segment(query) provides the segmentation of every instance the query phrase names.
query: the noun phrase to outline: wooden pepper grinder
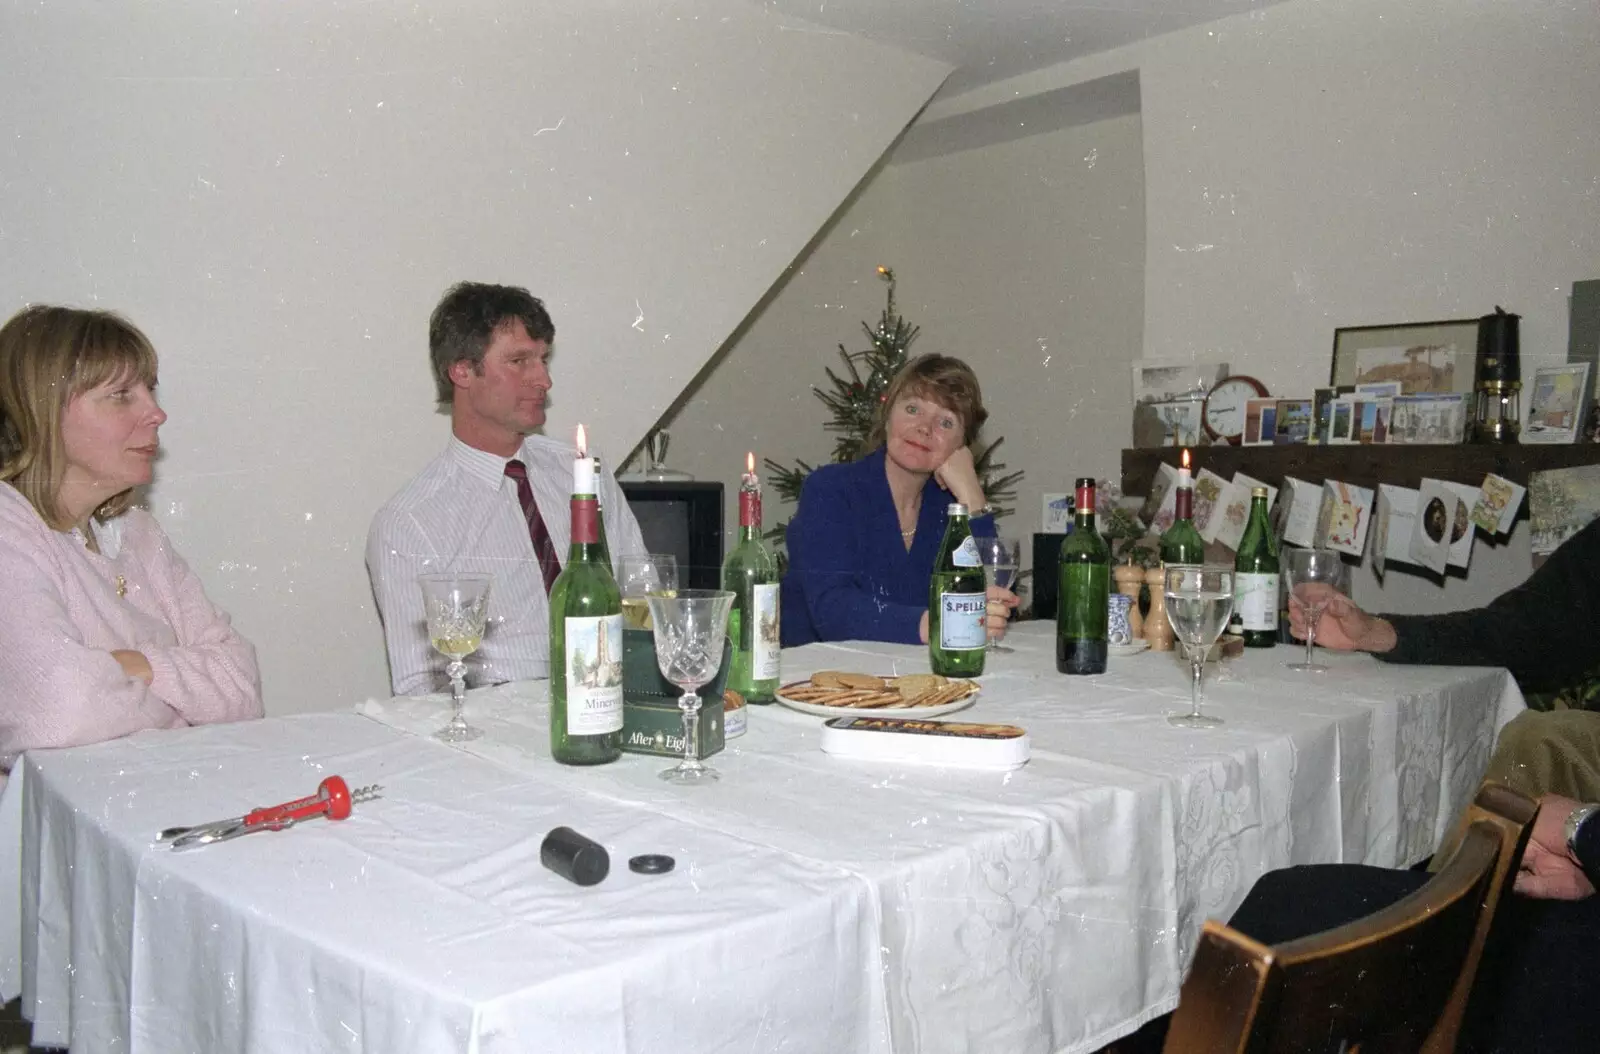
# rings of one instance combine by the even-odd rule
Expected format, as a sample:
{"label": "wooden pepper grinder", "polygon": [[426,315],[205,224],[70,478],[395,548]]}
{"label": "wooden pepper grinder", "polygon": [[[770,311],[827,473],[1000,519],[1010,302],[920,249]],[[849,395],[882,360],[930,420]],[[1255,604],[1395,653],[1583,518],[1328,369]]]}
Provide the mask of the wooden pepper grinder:
{"label": "wooden pepper grinder", "polygon": [[1164,583],[1164,566],[1156,566],[1145,573],[1144,580],[1149,588],[1150,606],[1144,622],[1144,639],[1148,641],[1153,651],[1170,651],[1174,649],[1175,635],[1165,614]]}
{"label": "wooden pepper grinder", "polygon": [[1138,639],[1144,636],[1143,619],[1140,613],[1139,598],[1145,578],[1144,569],[1130,562],[1118,566],[1114,572],[1117,592],[1129,596],[1132,601],[1129,612],[1129,621],[1132,637]]}

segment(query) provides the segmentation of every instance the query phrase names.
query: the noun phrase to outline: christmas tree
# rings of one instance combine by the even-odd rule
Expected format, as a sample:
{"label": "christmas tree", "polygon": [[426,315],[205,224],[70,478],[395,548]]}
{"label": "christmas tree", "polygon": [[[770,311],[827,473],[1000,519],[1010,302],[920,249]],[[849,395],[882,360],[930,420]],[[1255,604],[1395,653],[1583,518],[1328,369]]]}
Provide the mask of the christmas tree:
{"label": "christmas tree", "polygon": [[[813,391],[832,416],[823,426],[825,430],[838,433],[832,459],[835,464],[858,460],[865,452],[865,441],[879,413],[889,382],[907,361],[909,348],[921,331],[898,314],[895,303],[895,277],[892,268],[879,266],[876,273],[887,286],[887,303],[876,326],[861,323],[871,347],[850,353],[841,342],[838,348],[844,372],[826,368],[829,391],[813,385]],[[986,495],[1000,517],[1012,511],[1004,503],[1015,496],[1015,484],[1024,476],[1021,471],[1002,474],[1006,466],[993,457],[1003,438],[974,448],[974,461]],[[787,502],[797,501],[805,478],[816,467],[798,460],[790,467],[768,458],[764,460],[774,490]],[[778,524],[767,535],[781,541],[787,524]]]}

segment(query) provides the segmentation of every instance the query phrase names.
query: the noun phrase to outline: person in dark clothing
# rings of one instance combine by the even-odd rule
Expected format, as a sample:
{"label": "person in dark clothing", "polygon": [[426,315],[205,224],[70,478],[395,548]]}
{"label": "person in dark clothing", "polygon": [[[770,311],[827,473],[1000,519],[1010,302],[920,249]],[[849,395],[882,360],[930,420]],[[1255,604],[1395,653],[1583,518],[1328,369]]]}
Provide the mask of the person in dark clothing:
{"label": "person in dark clothing", "polygon": [[[1600,878],[1600,804],[1588,804],[1550,794],[1544,797],[1516,878],[1516,895],[1505,900],[1495,924],[1497,954],[1484,958],[1458,1049],[1479,1054],[1546,1054],[1597,1049],[1592,1023],[1575,1009],[1586,1004],[1593,985],[1587,968],[1600,941],[1600,900],[1594,889]],[[1257,882],[1229,924],[1262,943],[1277,944],[1329,930],[1377,912],[1422,887],[1430,876],[1423,871],[1336,864],[1292,867],[1268,873]],[[1170,1018],[1161,1018],[1114,1047],[1121,1054],[1152,1054],[1162,1048]]]}
{"label": "person in dark clothing", "polygon": [[[1366,613],[1342,594],[1332,593],[1316,627],[1316,642],[1333,649],[1366,651],[1387,662],[1444,665],[1504,666],[1526,693],[1560,689],[1594,672],[1600,657],[1600,523],[1597,519],[1563,544],[1527,581],[1479,609],[1427,616],[1382,616]],[[1600,714],[1585,710],[1526,711],[1504,727],[1485,777],[1535,798],[1553,793],[1583,801],[1600,800]],[[1307,627],[1299,596],[1290,595],[1291,632],[1303,638]],[[1326,586],[1308,585],[1296,591],[1327,590]]]}

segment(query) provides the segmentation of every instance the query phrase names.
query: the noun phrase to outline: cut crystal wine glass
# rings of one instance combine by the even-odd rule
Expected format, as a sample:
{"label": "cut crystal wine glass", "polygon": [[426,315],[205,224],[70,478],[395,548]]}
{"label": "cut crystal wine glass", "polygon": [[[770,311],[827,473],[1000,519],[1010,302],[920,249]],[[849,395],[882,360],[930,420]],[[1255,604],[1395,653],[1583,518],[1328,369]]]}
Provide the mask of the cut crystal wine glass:
{"label": "cut crystal wine glass", "polygon": [[1315,661],[1314,645],[1317,622],[1336,594],[1349,596],[1349,567],[1338,550],[1325,549],[1296,549],[1289,552],[1287,562],[1288,585],[1291,597],[1304,612],[1307,624],[1305,661],[1286,664],[1288,669],[1314,673],[1326,672],[1328,667]]}
{"label": "cut crystal wine glass", "polygon": [[487,610],[492,577],[488,574],[462,573],[431,573],[420,575],[418,580],[423,594],[429,639],[433,647],[450,661],[447,670],[452,686],[452,715],[449,723],[434,735],[444,742],[464,742],[479,738],[481,731],[467,725],[464,715],[465,677],[465,658],[478,650],[487,624]]}
{"label": "cut crystal wine glass", "polygon": [[678,703],[683,714],[684,758],[676,767],[660,772],[661,779],[678,784],[695,784],[716,781],[720,775],[698,759],[699,689],[715,678],[722,660],[727,623],[735,594],[729,590],[679,590],[675,595],[650,594],[648,602],[654,625],[654,642],[660,674],[683,691]]}
{"label": "cut crystal wine glass", "polygon": [[1209,650],[1228,623],[1235,600],[1233,570],[1217,566],[1173,565],[1165,569],[1163,595],[1166,616],[1178,641],[1182,644],[1191,667],[1191,710],[1186,714],[1173,714],[1168,717],[1170,723],[1184,727],[1201,728],[1222,724],[1221,719],[1201,714],[1204,661]]}

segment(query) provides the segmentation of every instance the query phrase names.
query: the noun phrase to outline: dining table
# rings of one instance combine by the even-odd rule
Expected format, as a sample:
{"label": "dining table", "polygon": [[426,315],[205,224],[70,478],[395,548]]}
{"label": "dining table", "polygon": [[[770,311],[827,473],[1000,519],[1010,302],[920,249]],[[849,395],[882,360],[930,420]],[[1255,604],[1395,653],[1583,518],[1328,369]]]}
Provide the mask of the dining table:
{"label": "dining table", "polygon": [[[482,738],[448,745],[431,737],[448,716],[447,694],[369,699],[324,712],[138,734],[101,744],[23,754],[0,795],[0,894],[12,902],[0,925],[0,997],[20,997],[37,1043],[86,1052],[451,1052],[1071,1054],[1096,1050],[1173,1008],[1203,920],[1228,917],[1262,873],[1289,865],[1340,862],[1405,868],[1429,857],[1477,789],[1497,732],[1524,704],[1504,669],[1394,665],[1363,654],[1321,652],[1325,673],[1287,670],[1299,648],[1250,649],[1208,667],[1204,711],[1223,720],[1212,729],[1175,728],[1166,716],[1189,708],[1189,667],[1171,651],[1113,655],[1101,676],[1057,674],[1051,624],[1024,621],[987,660],[969,707],[937,719],[1025,728],[1030,758],[1009,770],[842,757],[821,750],[824,719],[780,704],[749,707],[747,730],[706,761],[721,773],[716,783],[675,787],[657,777],[672,759],[631,753],[610,764],[575,768],[551,760],[547,683],[515,682],[469,691],[465,714]],[[381,788],[342,820],[320,818],[183,852],[156,840],[162,828],[228,817],[311,793],[329,776]],[[929,671],[925,646],[837,641],[783,651],[785,682],[830,670],[895,676]],[[546,833],[564,825],[605,848],[610,873],[582,887],[540,863]],[[634,872],[628,861],[649,854],[673,858],[666,873]]]}

